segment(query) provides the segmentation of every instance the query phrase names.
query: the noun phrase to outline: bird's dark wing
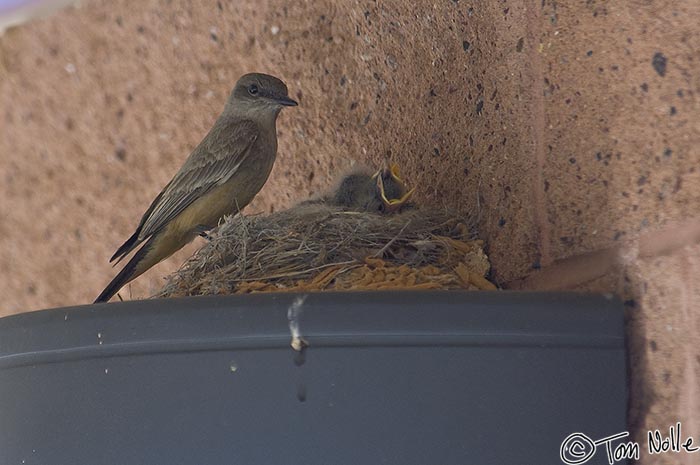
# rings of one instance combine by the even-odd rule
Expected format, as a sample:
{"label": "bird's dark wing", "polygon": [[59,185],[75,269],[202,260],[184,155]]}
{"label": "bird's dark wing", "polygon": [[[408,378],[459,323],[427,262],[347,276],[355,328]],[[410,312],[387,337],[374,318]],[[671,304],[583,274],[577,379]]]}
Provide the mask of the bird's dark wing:
{"label": "bird's dark wing", "polygon": [[192,203],[215,187],[224,183],[230,179],[245,160],[259,135],[256,123],[248,120],[240,120],[229,122],[217,122],[201,143],[195,149],[182,167],[150,207],[150,214],[145,215],[139,228],[138,240],[142,241],[160,230]]}
{"label": "bird's dark wing", "polygon": [[167,185],[153,201],[146,212],[144,213],[140,222],[136,230],[118,249],[110,259],[110,263],[116,260],[115,266],[127,255],[139,245],[143,241],[138,238],[142,226],[160,200],[164,192],[168,187]]}

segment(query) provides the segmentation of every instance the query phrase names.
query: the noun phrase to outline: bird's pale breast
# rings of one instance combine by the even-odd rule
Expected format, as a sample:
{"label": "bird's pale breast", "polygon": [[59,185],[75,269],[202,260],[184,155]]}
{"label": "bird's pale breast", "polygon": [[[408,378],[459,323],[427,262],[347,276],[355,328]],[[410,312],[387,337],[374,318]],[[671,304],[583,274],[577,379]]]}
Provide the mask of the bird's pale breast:
{"label": "bird's pale breast", "polygon": [[250,203],[268,179],[276,157],[276,139],[272,144],[261,139],[254,145],[247,159],[231,177],[228,181],[212,190],[194,202],[173,220],[173,224],[169,228],[173,233],[177,231],[185,235],[195,235],[199,232],[199,228],[203,226],[209,229],[216,227],[223,216],[237,213]]}

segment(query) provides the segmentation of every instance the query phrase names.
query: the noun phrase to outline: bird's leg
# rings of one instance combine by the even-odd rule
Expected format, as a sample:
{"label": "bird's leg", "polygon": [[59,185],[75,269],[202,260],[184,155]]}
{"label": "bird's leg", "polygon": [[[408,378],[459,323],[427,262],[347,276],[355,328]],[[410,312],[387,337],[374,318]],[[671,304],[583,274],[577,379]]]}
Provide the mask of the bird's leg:
{"label": "bird's leg", "polygon": [[213,238],[208,232],[211,228],[208,227],[204,225],[198,225],[195,230],[199,236],[211,242]]}

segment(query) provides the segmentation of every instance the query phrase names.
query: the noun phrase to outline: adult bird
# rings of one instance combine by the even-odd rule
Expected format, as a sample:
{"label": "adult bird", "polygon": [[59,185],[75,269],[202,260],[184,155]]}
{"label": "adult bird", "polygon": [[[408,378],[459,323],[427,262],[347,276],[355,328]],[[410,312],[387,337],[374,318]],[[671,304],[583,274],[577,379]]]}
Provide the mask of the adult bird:
{"label": "adult bird", "polygon": [[96,299],[95,303],[106,302],[126,284],[175,252],[199,235],[215,227],[223,216],[239,212],[251,201],[267,181],[276,157],[277,147],[276,121],[282,107],[298,105],[288,95],[287,87],[280,79],[266,74],[251,73],[243,76],[237,82],[226,103],[223,111],[209,132],[189,156],[181,168],[153,201],[142,217],[134,233],[116,252],[109,261],[118,263],[142,243],[141,247]]}

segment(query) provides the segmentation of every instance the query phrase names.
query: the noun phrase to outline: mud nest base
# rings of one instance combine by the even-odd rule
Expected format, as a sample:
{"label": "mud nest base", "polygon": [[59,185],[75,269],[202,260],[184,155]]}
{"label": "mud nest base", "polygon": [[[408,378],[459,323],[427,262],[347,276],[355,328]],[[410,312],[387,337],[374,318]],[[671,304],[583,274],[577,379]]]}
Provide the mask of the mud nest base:
{"label": "mud nest base", "polygon": [[165,286],[155,297],[172,297],[284,291],[299,292],[330,290],[406,289],[496,289],[485,277],[491,266],[471,222],[466,218],[459,218],[446,212],[415,209],[392,215],[352,211],[322,203],[308,202],[288,210],[264,216],[238,216],[227,219],[204,246],[177,272],[169,277]]}

